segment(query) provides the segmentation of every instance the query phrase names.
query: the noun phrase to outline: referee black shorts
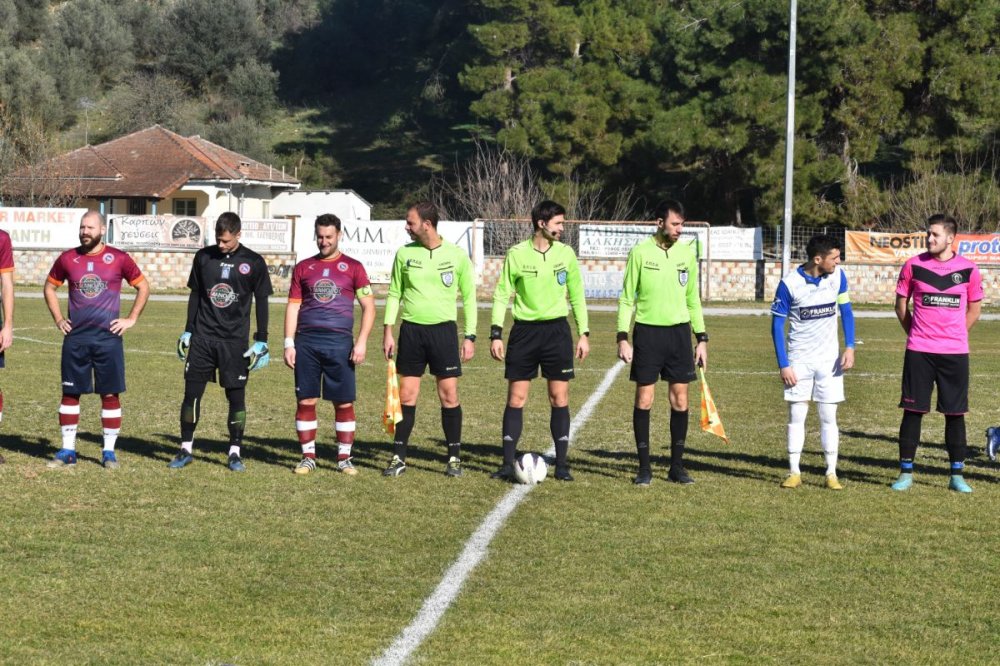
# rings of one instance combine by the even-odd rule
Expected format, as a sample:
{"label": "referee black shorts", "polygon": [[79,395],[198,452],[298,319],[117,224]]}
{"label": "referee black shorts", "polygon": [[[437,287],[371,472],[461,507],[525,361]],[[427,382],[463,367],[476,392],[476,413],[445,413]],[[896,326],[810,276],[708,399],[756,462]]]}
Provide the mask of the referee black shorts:
{"label": "referee black shorts", "polygon": [[630,380],[640,385],[655,384],[659,378],[672,383],[689,383],[696,378],[692,345],[690,323],[685,323],[672,326],[655,326],[636,323],[633,330],[633,356],[630,373]]}
{"label": "referee black shorts", "polygon": [[439,378],[459,377],[462,373],[459,351],[457,325],[454,321],[426,325],[409,322],[404,320],[400,327],[396,356],[397,374],[405,376],[422,376],[428,367],[431,374]]}
{"label": "referee black shorts", "polygon": [[909,350],[905,351],[902,379],[901,397],[899,407],[912,412],[926,413],[930,411],[932,388],[937,385],[937,411],[949,415],[962,415],[968,413],[969,365],[969,354],[940,354]]}
{"label": "referee black shorts", "polygon": [[515,321],[508,338],[505,360],[505,378],[510,381],[532,380],[538,376],[539,368],[543,377],[548,380],[569,380],[574,378],[574,350],[571,330],[567,319],[563,317],[557,319],[538,321]]}
{"label": "referee black shorts", "polygon": [[246,342],[208,338],[194,334],[191,339],[191,344],[188,352],[184,375],[185,381],[195,381],[216,382],[216,370],[218,370],[219,385],[224,388],[242,388],[246,386],[249,373],[249,359],[243,356],[247,347]]}

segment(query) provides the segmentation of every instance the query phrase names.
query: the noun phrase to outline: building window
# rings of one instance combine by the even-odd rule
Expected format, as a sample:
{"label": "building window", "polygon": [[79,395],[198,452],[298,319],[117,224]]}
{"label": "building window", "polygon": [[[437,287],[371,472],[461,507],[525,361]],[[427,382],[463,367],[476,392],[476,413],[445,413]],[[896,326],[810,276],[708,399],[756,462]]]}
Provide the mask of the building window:
{"label": "building window", "polygon": [[128,209],[127,211],[129,215],[145,215],[147,212],[147,201],[143,199],[128,199]]}
{"label": "building window", "polygon": [[261,201],[262,211],[262,217],[265,219],[270,219],[270,201]]}
{"label": "building window", "polygon": [[173,199],[173,214],[179,216],[196,216],[196,199]]}

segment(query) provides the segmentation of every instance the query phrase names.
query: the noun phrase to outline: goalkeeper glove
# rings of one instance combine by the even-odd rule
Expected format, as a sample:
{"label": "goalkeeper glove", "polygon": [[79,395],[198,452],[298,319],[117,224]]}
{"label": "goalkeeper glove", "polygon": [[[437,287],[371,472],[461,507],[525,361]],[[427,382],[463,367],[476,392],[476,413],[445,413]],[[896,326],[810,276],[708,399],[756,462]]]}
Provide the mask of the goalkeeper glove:
{"label": "goalkeeper glove", "polygon": [[243,356],[250,359],[248,370],[251,371],[266,367],[269,363],[270,357],[267,342],[255,341],[251,348],[246,351]]}
{"label": "goalkeeper glove", "polygon": [[181,334],[177,343],[177,353],[178,357],[181,361],[185,361],[190,347],[191,333],[189,332],[185,332]]}

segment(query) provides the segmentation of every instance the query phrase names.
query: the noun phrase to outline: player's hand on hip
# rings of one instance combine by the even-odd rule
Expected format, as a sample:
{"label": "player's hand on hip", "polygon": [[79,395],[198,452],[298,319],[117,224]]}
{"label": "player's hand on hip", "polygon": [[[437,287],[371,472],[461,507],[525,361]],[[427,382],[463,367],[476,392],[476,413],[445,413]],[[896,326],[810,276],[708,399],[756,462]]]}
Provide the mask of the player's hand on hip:
{"label": "player's hand on hip", "polygon": [[589,344],[589,339],[587,336],[581,335],[578,341],[576,349],[576,358],[582,361],[582,360],[586,359],[589,354],[590,349]]}
{"label": "player's hand on hip", "polygon": [[64,334],[62,335],[68,335],[72,330],[72,325],[70,320],[65,318],[59,320],[56,324],[57,328]]}
{"label": "player's hand on hip", "polygon": [[133,327],[136,322],[134,319],[126,318],[119,318],[112,321],[110,327],[111,332],[122,337],[125,331]]}
{"label": "player's hand on hip", "polygon": [[178,357],[181,361],[185,361],[190,347],[191,336],[191,332],[183,332],[179,338],[177,344],[177,353]]}
{"label": "player's hand on hip", "polygon": [[490,350],[491,357],[499,361],[503,361],[505,357],[505,353],[503,341],[498,339],[496,339],[491,341]]}
{"label": "player's hand on hip", "polygon": [[294,369],[296,360],[296,351],[295,347],[288,347],[284,349],[284,362],[287,367]]}
{"label": "player's hand on hip", "polygon": [[786,387],[790,388],[793,387],[797,384],[797,377],[791,366],[780,369],[780,374],[782,381]]}
{"label": "player's hand on hip", "polygon": [[464,363],[470,360],[474,357],[475,351],[475,346],[473,342],[468,339],[464,339],[462,344],[461,351],[461,359]]}
{"label": "player's hand on hip", "polygon": [[625,363],[631,363],[633,356],[633,350],[631,345],[627,340],[623,340],[618,343],[618,358]]}
{"label": "player's hand on hip", "polygon": [[840,360],[840,364],[841,370],[847,370],[853,368],[855,360],[854,357],[854,348],[846,348],[843,353]]}
{"label": "player's hand on hip", "polygon": [[363,364],[366,356],[367,348],[366,341],[360,340],[355,343],[350,356],[350,360],[355,366]]}
{"label": "player's hand on hip", "polygon": [[269,363],[270,359],[268,346],[266,342],[259,341],[255,341],[253,345],[242,355],[249,360],[248,370],[252,371],[266,367]]}

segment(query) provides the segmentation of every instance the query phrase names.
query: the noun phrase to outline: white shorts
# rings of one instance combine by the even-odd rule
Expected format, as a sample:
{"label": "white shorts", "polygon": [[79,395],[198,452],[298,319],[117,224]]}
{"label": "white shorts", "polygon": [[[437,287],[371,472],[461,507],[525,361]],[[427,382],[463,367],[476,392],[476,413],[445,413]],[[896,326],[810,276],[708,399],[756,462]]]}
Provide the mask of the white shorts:
{"label": "white shorts", "polygon": [[784,399],[789,402],[799,402],[811,400],[822,403],[839,403],[845,400],[843,376],[839,358],[819,363],[810,363],[799,361],[793,362],[791,366],[797,378],[797,384],[784,390]]}

